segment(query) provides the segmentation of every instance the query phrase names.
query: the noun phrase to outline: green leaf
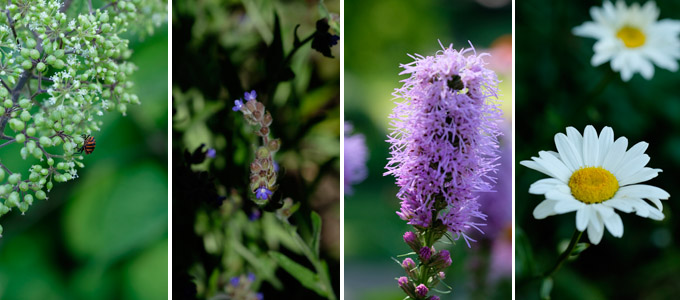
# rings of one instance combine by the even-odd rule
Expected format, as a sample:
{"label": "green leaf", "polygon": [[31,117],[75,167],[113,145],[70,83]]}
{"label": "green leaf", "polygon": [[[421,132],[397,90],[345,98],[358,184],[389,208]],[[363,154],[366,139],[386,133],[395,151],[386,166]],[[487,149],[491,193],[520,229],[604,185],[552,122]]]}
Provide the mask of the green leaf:
{"label": "green leaf", "polygon": [[312,222],[313,228],[313,238],[309,247],[313,250],[316,257],[319,257],[320,236],[321,234],[322,224],[322,220],[318,213],[312,210],[311,215]]}
{"label": "green leaf", "polygon": [[553,279],[550,277],[543,279],[540,289],[540,295],[541,299],[550,299],[550,294],[552,290],[553,286]]}
{"label": "green leaf", "polygon": [[570,258],[574,259],[576,258],[584,251],[591,246],[590,245],[589,243],[578,243],[574,248],[570,254]]}
{"label": "green leaf", "polygon": [[532,250],[531,246],[526,235],[522,229],[516,226],[515,240],[516,244],[515,257],[515,270],[517,277],[526,277],[531,276],[535,273],[535,268]]}
{"label": "green leaf", "polygon": [[281,253],[273,251],[270,251],[269,253],[271,257],[277,261],[282,268],[295,278],[305,287],[315,292],[323,297],[327,297],[328,293],[324,290],[323,286],[320,281],[318,276],[313,272],[307,268],[299,264]]}

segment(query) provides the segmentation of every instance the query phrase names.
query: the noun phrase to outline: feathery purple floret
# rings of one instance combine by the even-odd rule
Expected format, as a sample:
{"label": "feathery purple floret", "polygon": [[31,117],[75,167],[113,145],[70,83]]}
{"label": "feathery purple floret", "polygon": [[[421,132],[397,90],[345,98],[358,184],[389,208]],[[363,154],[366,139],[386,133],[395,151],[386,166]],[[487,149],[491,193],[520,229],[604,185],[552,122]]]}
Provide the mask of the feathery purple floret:
{"label": "feathery purple floret", "polygon": [[366,146],[364,134],[351,134],[353,127],[351,123],[345,121],[344,128],[344,153],[346,154],[344,157],[344,178],[345,194],[353,194],[351,185],[362,182],[368,175],[366,164],[368,157],[368,150]]}
{"label": "feathery purple floret", "polygon": [[434,56],[411,56],[416,61],[400,66],[405,69],[399,75],[410,74],[408,79],[402,80],[403,86],[395,90],[393,96],[399,99],[390,117],[391,132],[388,136],[391,154],[385,175],[394,175],[400,190],[397,195],[401,202],[401,209],[397,214],[411,225],[428,228],[438,219],[458,238],[462,235],[468,244],[471,239],[464,233],[470,228],[478,229],[485,217],[480,211],[476,193],[490,191],[495,180],[490,173],[497,170],[499,125],[501,112],[496,102],[498,78],[494,72],[486,68],[483,59],[487,54],[476,55],[475,48],[456,50],[451,46],[444,48]]}

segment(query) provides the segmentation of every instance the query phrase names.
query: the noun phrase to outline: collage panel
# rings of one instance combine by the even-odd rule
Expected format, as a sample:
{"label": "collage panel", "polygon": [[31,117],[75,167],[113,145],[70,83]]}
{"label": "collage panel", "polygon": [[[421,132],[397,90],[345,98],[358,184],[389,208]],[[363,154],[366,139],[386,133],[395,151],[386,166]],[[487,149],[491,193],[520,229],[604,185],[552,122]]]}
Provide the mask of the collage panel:
{"label": "collage panel", "polygon": [[680,275],[679,245],[675,236],[680,224],[671,214],[679,208],[670,197],[677,191],[680,131],[680,100],[677,94],[677,72],[680,55],[680,8],[676,1],[617,1],[590,2],[526,0],[516,2],[516,110],[515,265],[516,299],[675,299],[680,293],[677,283]]}
{"label": "collage panel", "polygon": [[344,299],[508,299],[512,297],[512,139],[511,135],[512,79],[512,7],[510,1],[422,1],[414,2],[345,0],[344,54],[346,58],[344,66]]}
{"label": "collage panel", "polygon": [[174,0],[173,7],[172,159],[173,170],[172,207],[173,250],[172,257],[172,295],[179,299],[229,299],[250,300],[273,299],[339,299],[340,291],[340,52],[339,1],[200,1]]}
{"label": "collage panel", "polygon": [[22,0],[1,2],[0,8],[0,299],[168,299],[168,113],[168,10],[166,2],[153,0],[127,1],[91,1]]}

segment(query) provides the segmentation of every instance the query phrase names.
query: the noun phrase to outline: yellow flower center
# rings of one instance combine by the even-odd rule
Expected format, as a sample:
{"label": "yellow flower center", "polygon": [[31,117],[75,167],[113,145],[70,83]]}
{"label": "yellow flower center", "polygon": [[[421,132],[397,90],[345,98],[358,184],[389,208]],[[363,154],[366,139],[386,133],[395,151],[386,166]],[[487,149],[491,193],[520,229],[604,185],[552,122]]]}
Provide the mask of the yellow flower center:
{"label": "yellow flower center", "polygon": [[637,28],[628,26],[624,26],[617,32],[616,36],[623,41],[624,45],[629,48],[635,48],[644,45],[646,38],[645,34]]}
{"label": "yellow flower center", "polygon": [[577,199],[585,203],[599,203],[612,198],[617,191],[619,187],[618,181],[614,175],[607,170],[600,167],[586,167],[577,170],[570,177],[568,185],[570,187],[572,195]]}

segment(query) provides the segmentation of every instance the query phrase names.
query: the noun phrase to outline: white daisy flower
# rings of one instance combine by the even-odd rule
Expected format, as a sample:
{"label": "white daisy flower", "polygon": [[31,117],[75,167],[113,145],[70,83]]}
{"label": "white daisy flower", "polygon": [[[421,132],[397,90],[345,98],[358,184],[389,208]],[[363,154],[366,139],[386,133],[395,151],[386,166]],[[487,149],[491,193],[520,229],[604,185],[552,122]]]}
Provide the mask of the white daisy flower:
{"label": "white daisy flower", "polygon": [[628,7],[623,1],[619,0],[615,6],[610,2],[604,2],[602,7],[592,7],[589,14],[594,19],[572,29],[574,35],[598,39],[593,48],[595,53],[591,60],[592,66],[598,66],[610,60],[613,71],[620,72],[624,81],[630,80],[635,73],[640,73],[647,81],[654,76],[654,68],[653,63],[660,67],[674,72],[679,68],[676,60],[680,58],[680,21],[667,19],[658,21],[659,10],[654,2],[647,2],[642,8],[637,2]]}
{"label": "white daisy flower", "polygon": [[547,198],[534,209],[533,214],[536,219],[542,219],[548,216],[576,211],[576,229],[582,232],[587,229],[588,236],[592,244],[598,244],[603,236],[605,226],[614,237],[621,237],[623,233],[623,223],[616,210],[627,213],[635,212],[639,216],[661,221],[664,217],[661,200],[667,200],[670,195],[660,188],[639,183],[655,178],[662,170],[645,167],[651,158],[643,152],[649,147],[646,142],[639,142],[627,151],[628,141],[624,136],[614,141],[613,131],[609,126],[601,130],[599,137],[593,126],[588,125],[585,129],[583,137],[574,127],[567,127],[567,134],[559,133],[555,135],[555,142],[558,152],[548,151],[540,151],[538,156],[519,164],[553,177],[539,180],[530,186],[529,193],[543,195]]}

